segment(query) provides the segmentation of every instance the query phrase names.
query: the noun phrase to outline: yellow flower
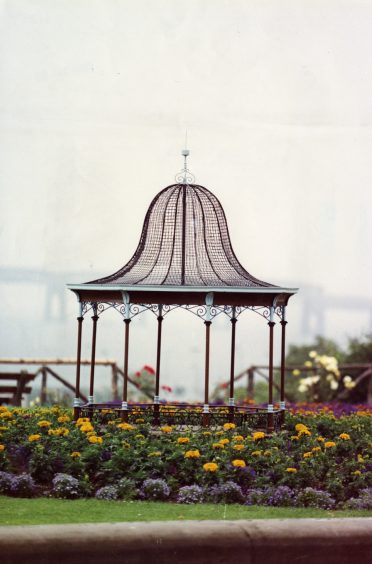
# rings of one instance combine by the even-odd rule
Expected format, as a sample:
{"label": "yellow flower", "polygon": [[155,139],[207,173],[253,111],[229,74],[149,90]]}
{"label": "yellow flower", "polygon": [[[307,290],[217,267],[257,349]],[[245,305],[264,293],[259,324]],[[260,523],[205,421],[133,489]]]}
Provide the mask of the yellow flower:
{"label": "yellow flower", "polygon": [[321,447],[314,447],[313,449],[312,447],[312,452],[316,452],[321,451]]}
{"label": "yellow flower", "polygon": [[140,439],[144,439],[145,438],[144,435],[140,434],[137,434],[135,437],[135,438]]}
{"label": "yellow flower", "polygon": [[224,435],[224,431],[219,431],[214,434],[217,436],[219,436]]}
{"label": "yellow flower", "polygon": [[118,423],[117,427],[123,430],[132,430],[136,427],[128,423],[124,422],[119,424]]}
{"label": "yellow flower", "polygon": [[236,425],[233,423],[225,423],[223,426],[224,429],[227,430],[231,430],[236,428]]}
{"label": "yellow flower", "polygon": [[250,454],[253,456],[259,456],[263,453],[262,452],[261,450],[258,450],[254,451]]}
{"label": "yellow flower", "polygon": [[0,445],[0,452],[4,451],[5,449],[5,445],[1,444]]}
{"label": "yellow flower", "polygon": [[76,422],[76,426],[79,426],[90,422],[90,419],[86,417],[82,418],[78,418],[78,420]]}
{"label": "yellow flower", "polygon": [[131,448],[130,442],[129,444],[127,441],[124,441],[121,443],[124,448],[129,448],[127,449]]}
{"label": "yellow flower", "polygon": [[233,446],[233,449],[239,451],[246,449],[244,448],[246,447],[242,444],[237,444]]}
{"label": "yellow flower", "polygon": [[327,448],[331,448],[336,446],[336,443],[332,441],[328,441],[324,443],[324,447]]}
{"label": "yellow flower", "polygon": [[301,374],[300,370],[296,369],[295,368],[292,372],[292,375],[296,377],[300,375]]}
{"label": "yellow flower", "polygon": [[156,457],[161,456],[161,452],[159,451],[154,451],[149,453],[148,452],[148,457]]}
{"label": "yellow flower", "polygon": [[136,418],[136,423],[140,424],[138,423],[144,423],[144,419],[140,418],[138,418],[137,420]]}
{"label": "yellow flower", "polygon": [[296,435],[292,436],[289,438],[293,441],[298,441],[300,437]]}
{"label": "yellow flower", "polygon": [[211,436],[212,433],[209,431],[204,431],[202,434],[205,436]]}
{"label": "yellow flower", "polygon": [[308,356],[311,358],[316,358],[317,356],[317,352],[313,350],[311,351],[310,351]]}
{"label": "yellow flower", "polygon": [[170,426],[166,426],[168,425],[161,427],[160,430],[164,433],[171,433],[173,430],[174,429]]}
{"label": "yellow flower", "polygon": [[185,444],[190,442],[190,439],[187,437],[180,437],[177,439],[177,443],[181,444]]}
{"label": "yellow flower", "polygon": [[265,438],[265,433],[260,431],[253,433],[253,435],[252,436],[254,441],[260,440],[264,438]]}
{"label": "yellow flower", "polygon": [[29,442],[34,442],[40,440],[41,436],[40,434],[33,434],[29,436],[28,439]]}
{"label": "yellow flower", "polygon": [[289,473],[297,473],[297,469],[292,467],[288,467],[287,469],[286,467],[286,472]]}
{"label": "yellow flower", "polygon": [[357,458],[358,462],[363,463],[364,463],[364,459],[362,455],[360,454],[358,454]]}
{"label": "yellow flower", "polygon": [[89,422],[85,423],[83,423],[80,427],[80,431],[85,432],[83,433],[88,433],[94,431],[94,429],[91,423]]}
{"label": "yellow flower", "polygon": [[316,440],[319,442],[325,442],[325,439],[324,438],[320,436],[319,438],[318,436]]}
{"label": "yellow flower", "polygon": [[346,433],[341,433],[339,436],[340,439],[345,440],[350,440],[350,435]]}
{"label": "yellow flower", "polygon": [[311,436],[311,432],[307,429],[304,429],[299,431],[299,435],[297,436],[301,437],[303,435]]}
{"label": "yellow flower", "polygon": [[75,451],[70,454],[70,455],[72,458],[76,458],[81,457],[81,453],[77,451]]}
{"label": "yellow flower", "polygon": [[93,444],[101,444],[103,441],[102,437],[99,437],[95,435],[92,435],[88,437],[88,441]]}
{"label": "yellow flower", "polygon": [[223,445],[229,444],[230,440],[229,442],[229,439],[225,438],[223,439],[222,439],[218,442]]}
{"label": "yellow flower", "polygon": [[49,421],[45,420],[42,420],[37,423],[37,425],[40,427],[48,427],[52,425],[53,424]]}
{"label": "yellow flower", "polygon": [[187,458],[198,458],[200,457],[200,453],[199,450],[195,449],[196,450],[190,450],[185,452],[184,457]]}
{"label": "yellow flower", "polygon": [[0,418],[3,419],[8,419],[12,417],[12,413],[8,410],[7,409],[1,413],[0,414]]}
{"label": "yellow flower", "polygon": [[205,463],[203,466],[204,471],[209,472],[214,472],[218,469],[218,465],[216,463],[210,462],[209,463]]}
{"label": "yellow flower", "polygon": [[70,421],[70,417],[66,415],[58,417],[57,421],[61,423],[68,422]]}
{"label": "yellow flower", "polygon": [[304,458],[308,458],[312,456],[312,452],[310,450],[309,452],[305,452],[303,455]]}
{"label": "yellow flower", "polygon": [[312,367],[312,362],[310,361],[305,361],[304,364],[304,366],[308,368]]}
{"label": "yellow flower", "polygon": [[361,471],[359,470],[357,470],[352,473],[352,474],[357,476],[361,475]]}
{"label": "yellow flower", "polygon": [[296,423],[295,430],[298,432],[308,431],[308,427],[305,425],[301,423],[298,423],[297,425]]}
{"label": "yellow flower", "polygon": [[264,456],[269,456],[271,455],[271,451],[269,450],[265,450],[263,453]]}
{"label": "yellow flower", "polygon": [[232,439],[233,441],[238,442],[244,441],[244,437],[241,435],[235,435]]}
{"label": "yellow flower", "polygon": [[222,445],[220,442],[218,443],[213,443],[212,446],[213,449],[223,449],[225,448],[223,443]]}
{"label": "yellow flower", "polygon": [[232,465],[235,467],[246,467],[246,465],[245,461],[238,459],[232,461]]}

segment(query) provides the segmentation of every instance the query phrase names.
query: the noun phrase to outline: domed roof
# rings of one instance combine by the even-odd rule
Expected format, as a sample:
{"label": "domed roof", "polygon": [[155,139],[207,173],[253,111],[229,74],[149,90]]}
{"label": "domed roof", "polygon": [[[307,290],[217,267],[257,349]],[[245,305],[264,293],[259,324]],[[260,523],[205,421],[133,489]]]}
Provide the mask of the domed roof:
{"label": "domed roof", "polygon": [[146,215],[138,247],[129,262],[114,274],[91,282],[88,284],[111,284],[151,286],[215,287],[276,288],[273,284],[261,281],[249,274],[238,261],[231,245],[227,223],[223,208],[219,201],[209,190],[202,186],[184,182],[171,185],[159,192],[152,201]]}

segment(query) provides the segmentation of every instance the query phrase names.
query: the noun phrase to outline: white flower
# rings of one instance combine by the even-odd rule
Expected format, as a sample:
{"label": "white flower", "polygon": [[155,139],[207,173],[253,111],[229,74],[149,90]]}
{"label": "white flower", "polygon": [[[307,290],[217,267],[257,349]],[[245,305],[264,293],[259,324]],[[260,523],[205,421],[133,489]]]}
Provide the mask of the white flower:
{"label": "white flower", "polygon": [[330,384],[330,388],[333,390],[337,390],[339,386],[339,383],[337,381],[333,380]]}
{"label": "white flower", "polygon": [[311,351],[310,351],[308,355],[309,357],[314,359],[315,358],[317,357],[317,352],[313,350]]}

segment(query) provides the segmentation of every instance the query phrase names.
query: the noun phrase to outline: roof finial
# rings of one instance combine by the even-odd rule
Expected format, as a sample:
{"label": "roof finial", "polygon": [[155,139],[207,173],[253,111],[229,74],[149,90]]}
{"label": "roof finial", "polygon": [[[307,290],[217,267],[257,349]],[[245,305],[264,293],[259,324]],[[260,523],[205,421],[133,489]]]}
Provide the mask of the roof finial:
{"label": "roof finial", "polygon": [[178,173],[176,177],[176,181],[179,183],[184,184],[194,183],[195,179],[194,175],[190,172],[187,166],[187,158],[190,154],[190,151],[186,148],[187,146],[187,131],[186,129],[185,142],[185,149],[182,150],[182,155],[184,158],[184,168]]}

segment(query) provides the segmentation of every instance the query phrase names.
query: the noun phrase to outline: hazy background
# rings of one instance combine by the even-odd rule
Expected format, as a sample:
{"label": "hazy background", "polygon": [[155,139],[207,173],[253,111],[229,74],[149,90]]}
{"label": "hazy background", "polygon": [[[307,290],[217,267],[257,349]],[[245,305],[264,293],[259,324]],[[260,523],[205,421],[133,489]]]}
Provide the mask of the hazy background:
{"label": "hazy background", "polygon": [[[76,299],[64,286],[66,282],[81,282],[112,273],[128,261],[136,248],[148,205],[158,191],[172,182],[182,163],[180,155],[187,128],[191,170],[199,183],[211,189],[224,205],[235,253],[252,275],[276,284],[301,287],[300,293],[289,302],[288,342],[306,342],[320,332],[341,342],[370,330],[372,317],[370,244],[372,240],[371,204],[372,94],[371,54],[372,44],[372,1],[353,0],[53,0],[0,0],[0,296],[0,356],[75,356],[76,341]],[[201,396],[203,375],[204,325],[187,312],[177,312],[164,322],[163,383],[185,386],[189,400]],[[261,317],[246,314],[238,324],[237,371],[267,360],[267,327]],[[155,363],[155,319],[149,314],[132,323],[130,369]],[[99,321],[97,357],[122,358],[123,323],[118,316],[108,314]],[[227,319],[212,326],[212,382],[228,376],[229,325]],[[84,356],[89,356],[90,317],[84,323]],[[100,371],[98,385],[108,385],[108,372]]]}

